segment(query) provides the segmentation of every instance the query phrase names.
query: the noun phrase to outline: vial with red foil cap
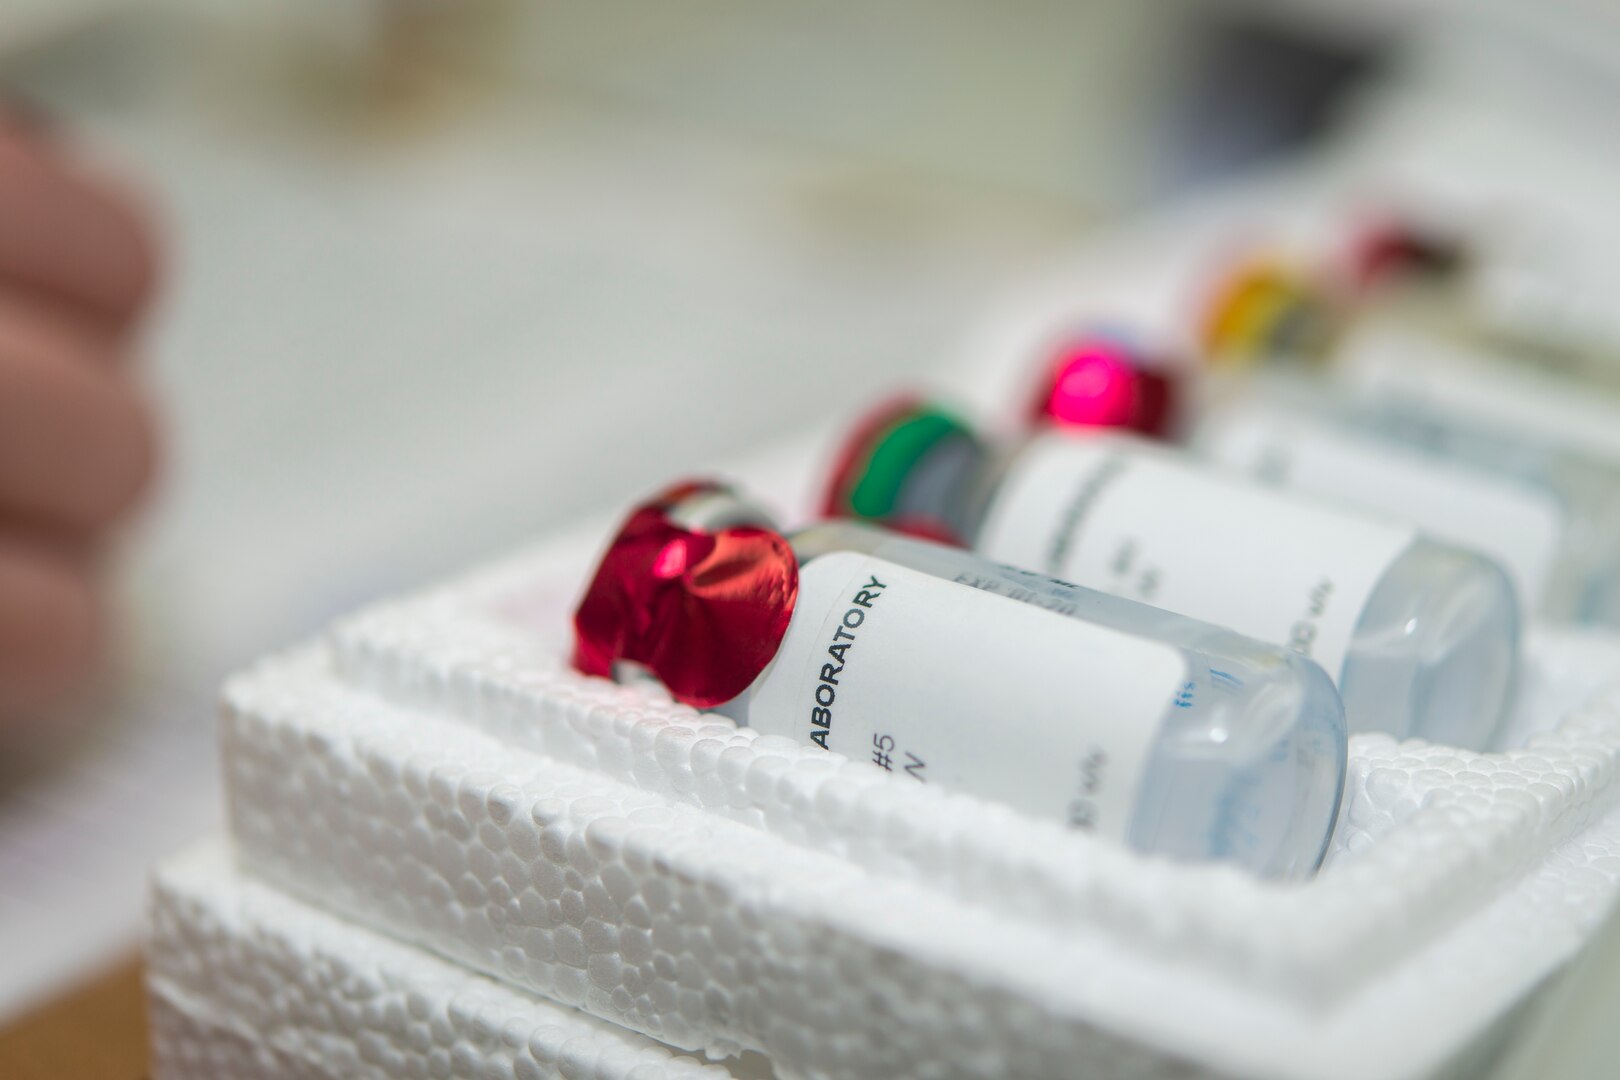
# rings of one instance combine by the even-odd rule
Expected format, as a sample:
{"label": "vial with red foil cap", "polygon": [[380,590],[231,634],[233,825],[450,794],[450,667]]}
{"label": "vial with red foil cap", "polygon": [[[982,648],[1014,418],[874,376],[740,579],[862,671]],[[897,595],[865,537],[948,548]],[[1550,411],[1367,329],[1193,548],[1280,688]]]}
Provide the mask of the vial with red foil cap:
{"label": "vial with red foil cap", "polygon": [[1325,672],[1297,654],[1167,612],[985,560],[961,550],[850,521],[820,523],[784,536],[761,524],[765,517],[719,484],[685,485],[634,511],[611,544],[576,614],[576,668],[608,677],[628,664],[652,672],[679,700],[723,712],[764,733],[793,737],[887,770],[900,783],[931,783],[998,800],[1147,853],[1182,859],[1226,861],[1268,877],[1305,877],[1319,864],[1335,822],[1347,762],[1342,706]]}
{"label": "vial with red foil cap", "polygon": [[[1490,747],[1510,704],[1519,664],[1519,609],[1513,585],[1499,565],[1484,556],[1431,539],[1405,520],[1381,517],[1268,487],[1237,474],[1211,468],[1164,447],[1112,432],[1051,428],[992,452],[964,423],[927,404],[858,427],[829,486],[828,513],[883,521],[891,507],[932,522],[980,555],[1221,625],[1311,656],[1337,680],[1351,731],[1380,731],[1474,749]],[[975,442],[975,455],[956,448],[942,463],[930,461],[933,446]]]}

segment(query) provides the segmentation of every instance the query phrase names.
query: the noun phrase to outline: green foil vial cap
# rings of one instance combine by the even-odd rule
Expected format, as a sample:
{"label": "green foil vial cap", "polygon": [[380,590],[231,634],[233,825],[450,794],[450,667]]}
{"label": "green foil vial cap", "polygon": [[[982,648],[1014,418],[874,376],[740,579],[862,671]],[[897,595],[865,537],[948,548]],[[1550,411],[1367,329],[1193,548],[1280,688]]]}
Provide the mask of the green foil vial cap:
{"label": "green foil vial cap", "polygon": [[887,403],[861,419],[841,448],[829,481],[822,511],[829,517],[851,517],[881,522],[903,532],[949,541],[958,538],[947,513],[953,486],[985,456],[983,446],[967,424],[943,408],[911,398]]}

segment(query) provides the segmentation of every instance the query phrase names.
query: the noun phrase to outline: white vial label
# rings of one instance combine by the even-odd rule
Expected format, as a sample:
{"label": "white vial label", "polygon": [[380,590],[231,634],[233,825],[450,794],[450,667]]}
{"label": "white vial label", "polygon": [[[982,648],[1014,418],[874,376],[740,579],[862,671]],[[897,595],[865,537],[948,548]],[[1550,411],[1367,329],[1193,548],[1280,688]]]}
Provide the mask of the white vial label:
{"label": "white vial label", "polygon": [[1499,562],[1514,580],[1523,610],[1533,610],[1543,593],[1558,550],[1564,519],[1560,502],[1549,492],[1461,467],[1417,450],[1387,445],[1375,437],[1342,431],[1318,420],[1266,406],[1239,406],[1224,413],[1201,434],[1200,448],[1214,460],[1251,474],[1258,480],[1344,500],[1370,509],[1412,520],[1428,534],[1483,553]]}
{"label": "white vial label", "polygon": [[840,552],[813,559],[802,569],[797,605],[776,660],[752,690],[747,705],[747,723],[761,731],[815,742],[850,758],[871,762],[905,781],[932,784],[990,797],[1114,840],[1125,841],[1147,759],[1168,711],[1190,692],[1183,653],[1173,647],[1060,615],[863,554]]}
{"label": "white vial label", "polygon": [[1375,324],[1363,328],[1343,344],[1337,362],[1337,376],[1353,390],[1370,397],[1395,397],[1419,403],[1437,411],[1449,411],[1506,431],[1527,434],[1549,446],[1568,448],[1610,464],[1620,464],[1620,405],[1612,391],[1512,367],[1484,352],[1428,334]]}
{"label": "white vial label", "polygon": [[1336,678],[1369,594],[1394,560],[1413,542],[1415,530],[1190,466],[1148,446],[1120,438],[1052,433],[1033,441],[1006,476],[985,521],[978,545],[981,554],[1233,629],[1254,638],[1284,645],[1312,658]]}

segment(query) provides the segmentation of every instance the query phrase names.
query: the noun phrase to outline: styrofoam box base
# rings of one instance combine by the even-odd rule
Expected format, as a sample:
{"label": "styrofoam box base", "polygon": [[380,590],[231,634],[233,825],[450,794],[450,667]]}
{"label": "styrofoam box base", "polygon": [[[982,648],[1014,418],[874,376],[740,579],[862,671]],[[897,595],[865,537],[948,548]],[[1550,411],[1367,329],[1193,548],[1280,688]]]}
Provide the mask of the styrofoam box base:
{"label": "styrofoam box base", "polygon": [[156,1075],[169,1080],[288,1080],[355,1080],[450,1076],[526,1080],[555,1076],[578,1080],[666,1080],[731,1077],[726,1069],[673,1053],[650,1039],[491,980],[297,902],[264,884],[239,876],[225,842],[213,839],[170,861],[155,875],[147,954],[150,1009]]}
{"label": "styrofoam box base", "polygon": [[1229,868],[1150,860],[983,800],[941,791],[671,703],[657,687],[621,687],[567,670],[568,614],[606,528],[594,527],[451,585],[356,616],[315,646],[265,663],[229,684],[222,739],[232,832],[250,872],[317,905],[522,988],[684,1049],[763,1051],[781,1076],[1143,1076],[1402,1077],[1464,1067],[1500,1032],[1499,1022],[1579,949],[1609,908],[1620,878],[1620,823],[1613,780],[1620,750],[1620,645],[1614,638],[1547,631],[1532,635],[1524,700],[1508,752],[1480,754],[1377,736],[1355,737],[1344,809],[1326,868],[1303,886],[1269,885]]}

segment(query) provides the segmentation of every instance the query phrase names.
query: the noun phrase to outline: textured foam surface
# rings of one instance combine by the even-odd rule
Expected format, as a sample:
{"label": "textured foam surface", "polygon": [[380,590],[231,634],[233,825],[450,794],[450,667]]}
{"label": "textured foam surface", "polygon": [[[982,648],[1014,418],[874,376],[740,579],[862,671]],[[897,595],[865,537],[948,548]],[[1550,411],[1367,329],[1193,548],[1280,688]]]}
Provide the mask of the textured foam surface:
{"label": "textured foam surface", "polygon": [[175,859],[158,871],[153,890],[147,958],[156,1073],[163,1080],[242,1078],[334,1080],[353,1078],[466,1077],[529,1080],[554,1076],[578,1080],[667,1080],[730,1077],[726,1069],[681,1056],[641,1036],[462,969],[289,899],[275,890],[239,876],[224,844],[213,840]]}
{"label": "textured foam surface", "polygon": [[1485,755],[1374,736],[1355,739],[1345,808],[1328,867],[1305,887],[1270,886],[1228,869],[1151,861],[973,798],[896,781],[883,772],[670,703],[655,687],[625,688],[576,676],[563,666],[567,613],[591,554],[591,542],[555,544],[452,586],[358,616],[320,646],[262,666],[231,683],[223,733],[232,824],[248,865],[267,880],[469,966],[684,1048],[763,1050],[783,1075],[1233,1075],[1341,1077],[1422,1075],[1478,1049],[1494,1024],[1576,950],[1608,908],[1620,877],[1620,828],[1612,779],[1620,754],[1620,691],[1601,685],[1620,668],[1620,647],[1610,638],[1556,634],[1536,637],[1516,750]]}

